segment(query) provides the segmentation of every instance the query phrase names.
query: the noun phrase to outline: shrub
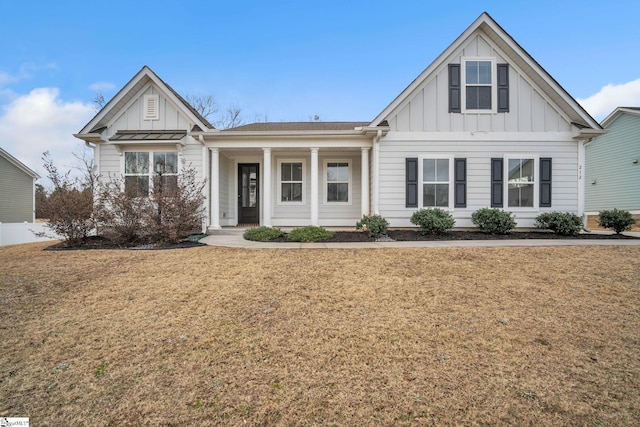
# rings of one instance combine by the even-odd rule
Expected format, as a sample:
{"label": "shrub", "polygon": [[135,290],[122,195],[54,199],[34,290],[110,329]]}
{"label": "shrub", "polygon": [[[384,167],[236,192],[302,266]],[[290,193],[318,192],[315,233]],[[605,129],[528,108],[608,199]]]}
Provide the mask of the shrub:
{"label": "shrub", "polygon": [[254,241],[268,241],[276,239],[285,235],[280,229],[263,226],[258,227],[253,227],[246,230],[243,234],[244,239]]}
{"label": "shrub", "polygon": [[[69,178],[69,171],[64,175],[60,173],[47,152],[43,154],[44,167],[48,172],[47,176],[53,184],[53,190],[46,199],[46,203],[41,208],[40,215],[48,219],[47,227],[56,235],[61,237],[70,244],[77,244],[90,235],[95,227],[93,212],[93,199],[92,188],[81,180]],[[39,235],[46,235],[46,233],[35,233]]]}
{"label": "shrub", "polygon": [[538,228],[550,230],[559,235],[572,236],[578,235],[581,229],[582,229],[583,223],[582,219],[577,215],[569,212],[565,213],[555,211],[557,212],[543,213],[537,216],[535,220],[535,226]]}
{"label": "shrub", "polygon": [[378,238],[387,234],[389,224],[387,220],[383,217],[374,213],[373,215],[363,215],[362,219],[356,223],[356,229],[359,230],[367,231],[370,237]]}
{"label": "shrub", "polygon": [[511,213],[500,209],[492,208],[483,208],[476,211],[472,214],[472,221],[482,232],[490,234],[508,234],[517,225]]}
{"label": "shrub", "polygon": [[598,221],[599,225],[605,228],[612,229],[618,234],[631,228],[636,222],[629,211],[614,209],[610,210],[600,211]]}
{"label": "shrub", "polygon": [[291,241],[300,242],[318,242],[326,240],[332,237],[333,233],[327,230],[322,227],[316,226],[305,226],[307,227],[298,228],[293,230],[287,235],[287,239]]}
{"label": "shrub", "polygon": [[130,245],[146,241],[148,232],[146,225],[147,220],[146,216],[149,209],[149,199],[145,197],[138,197],[137,192],[130,188],[122,191],[123,183],[121,179],[110,179],[112,180],[99,182],[95,206],[95,215],[99,234],[108,238],[115,243],[123,245]]}
{"label": "shrub", "polygon": [[420,227],[420,233],[425,234],[442,234],[454,227],[455,221],[450,213],[438,208],[430,208],[428,209],[421,209],[415,212],[410,218],[410,222]]}

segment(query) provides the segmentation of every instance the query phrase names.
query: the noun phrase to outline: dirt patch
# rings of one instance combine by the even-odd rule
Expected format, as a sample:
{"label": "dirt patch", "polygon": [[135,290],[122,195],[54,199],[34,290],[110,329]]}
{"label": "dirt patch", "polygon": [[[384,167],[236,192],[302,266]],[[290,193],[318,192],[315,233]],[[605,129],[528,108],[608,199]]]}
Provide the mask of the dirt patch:
{"label": "dirt patch", "polygon": [[640,401],[640,247],[432,248],[343,250],[246,250],[208,247],[162,251],[101,250],[89,251],[43,251],[44,243],[1,247],[0,254],[0,416],[29,416],[37,425],[399,425],[638,425]]}

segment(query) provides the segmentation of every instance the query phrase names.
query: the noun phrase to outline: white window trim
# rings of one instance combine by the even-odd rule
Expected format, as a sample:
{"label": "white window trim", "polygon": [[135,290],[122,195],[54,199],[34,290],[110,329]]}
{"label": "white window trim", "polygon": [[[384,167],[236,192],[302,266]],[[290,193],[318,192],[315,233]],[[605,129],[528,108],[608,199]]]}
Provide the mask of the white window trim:
{"label": "white window trim", "polygon": [[429,209],[423,205],[424,182],[423,177],[423,161],[426,159],[449,159],[449,194],[448,207],[444,208],[438,208],[447,211],[454,211],[454,204],[455,200],[454,195],[454,156],[446,154],[424,154],[419,156],[418,173],[419,180],[418,199],[418,209]]}
{"label": "white window trim", "polygon": [[[155,94],[156,95],[144,95],[143,100],[143,114],[144,120],[159,120],[159,114],[160,104],[159,95]],[[150,99],[153,99],[155,104],[155,115],[148,115],[148,104]]]}
{"label": "white window trim", "polygon": [[[353,163],[351,159],[324,159],[323,162],[323,190],[324,194],[323,199],[323,204],[332,206],[339,205],[352,205],[353,195],[352,189],[353,177]],[[329,182],[327,176],[328,163],[347,163],[349,168],[348,187],[348,202],[328,201],[328,194],[327,187]]]}
{"label": "white window trim", "polygon": [[[306,205],[306,160],[302,159],[279,159],[277,162],[277,205]],[[302,201],[282,201],[282,180],[281,165],[284,163],[302,163]],[[294,182],[293,180],[288,182]]]}
{"label": "white window trim", "polygon": [[[159,149],[130,149],[122,152],[121,161],[121,167],[122,177],[131,176],[144,176],[149,177],[149,191],[153,191],[153,177],[155,174],[155,166],[153,160],[154,153],[161,152],[173,152],[177,154],[177,173],[167,173],[168,176],[179,176],[182,171],[182,156],[180,152],[176,150],[166,149]],[[144,152],[149,153],[149,173],[145,174],[126,174],[126,153],[137,153],[139,152]],[[122,192],[125,188],[125,179],[122,179]]]}
{"label": "white window trim", "polygon": [[[461,113],[487,114],[497,114],[497,62],[495,57],[461,57]],[[491,62],[491,109],[467,109],[466,106],[467,103],[466,92],[467,85],[466,80],[466,61],[478,61]]]}
{"label": "white window trim", "polygon": [[[527,153],[521,154],[505,154],[503,157],[503,171],[504,181],[503,198],[504,202],[503,205],[507,210],[519,212],[530,211],[537,211],[540,209],[539,204],[539,183],[540,179],[539,174],[539,155]],[[508,192],[509,184],[508,174],[509,170],[509,159],[534,159],[534,186],[533,190],[534,194],[534,203],[532,207],[513,207],[509,206]]]}

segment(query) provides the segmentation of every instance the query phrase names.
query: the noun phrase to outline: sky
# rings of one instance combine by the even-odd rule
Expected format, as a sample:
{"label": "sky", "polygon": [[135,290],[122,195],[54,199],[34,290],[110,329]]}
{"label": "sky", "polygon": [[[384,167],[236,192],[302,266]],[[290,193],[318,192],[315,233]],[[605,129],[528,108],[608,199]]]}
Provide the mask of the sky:
{"label": "sky", "polygon": [[618,106],[640,106],[640,0],[580,1],[575,0],[499,1],[460,0],[452,2],[394,0],[342,1],[156,0],[65,1],[33,0],[26,2],[0,0],[0,146],[43,177],[42,153],[48,150],[59,169],[66,170],[79,165],[73,155],[85,149],[81,141],[73,137],[96,113],[93,100],[99,91],[108,101],[146,64],[181,95],[214,96],[220,107],[240,106],[244,121],[307,121],[318,115],[322,121],[371,121],[485,10],[599,122]]}

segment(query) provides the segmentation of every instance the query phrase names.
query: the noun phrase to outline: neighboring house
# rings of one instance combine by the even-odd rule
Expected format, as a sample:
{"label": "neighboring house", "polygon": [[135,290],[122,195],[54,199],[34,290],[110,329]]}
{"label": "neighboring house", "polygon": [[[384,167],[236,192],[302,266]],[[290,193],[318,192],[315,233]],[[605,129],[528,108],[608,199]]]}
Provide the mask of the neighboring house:
{"label": "neighboring house", "polygon": [[218,131],[146,66],[75,136],[95,146],[95,161],[102,176],[124,176],[127,185],[135,185],[142,194],[148,192],[156,166],[177,175],[183,160],[197,169],[199,178],[207,179],[207,225],[211,229],[242,224],[259,224],[267,226],[353,226],[363,214],[380,213],[394,227],[411,226],[410,217],[420,207],[438,207],[451,211],[458,227],[471,226],[471,213],[482,207],[498,207],[514,212],[519,227],[529,227],[540,212],[556,210],[584,214],[584,144],[604,130],[547,72],[485,12],[373,120],[365,122],[256,123]]}
{"label": "neighboring house", "polygon": [[40,176],[30,169],[21,162],[0,147],[0,223],[17,223],[26,222],[33,223],[35,220],[35,182]]}
{"label": "neighboring house", "polygon": [[640,107],[618,107],[607,117],[603,120],[602,125],[607,133],[592,140],[586,147],[586,198],[585,207],[590,220],[590,226],[596,226],[595,218],[600,210],[610,210],[615,208],[629,211],[640,220]]}

